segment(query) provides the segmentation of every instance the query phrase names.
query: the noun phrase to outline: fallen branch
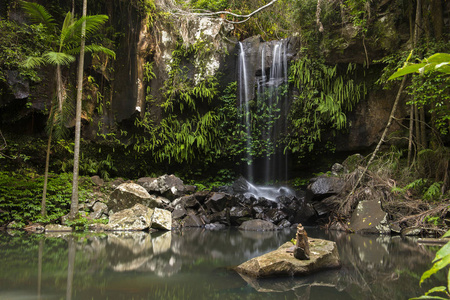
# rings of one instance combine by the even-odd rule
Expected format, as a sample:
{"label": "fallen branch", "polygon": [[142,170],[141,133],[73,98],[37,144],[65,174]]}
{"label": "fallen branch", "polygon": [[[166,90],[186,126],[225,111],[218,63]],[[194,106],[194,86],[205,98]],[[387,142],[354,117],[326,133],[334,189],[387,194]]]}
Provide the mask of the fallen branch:
{"label": "fallen branch", "polygon": [[242,23],[247,21],[254,15],[272,5],[279,0],[272,0],[267,4],[263,6],[260,7],[254,11],[249,14],[243,15],[234,13],[229,11],[207,12],[202,13],[190,12],[182,10],[178,8],[177,8],[174,13],[173,11],[172,14],[177,15],[183,15],[198,16],[203,17],[201,16],[208,17],[226,15],[232,16],[238,18],[244,18],[244,20],[236,21],[232,21],[224,19],[226,22],[234,24]]}

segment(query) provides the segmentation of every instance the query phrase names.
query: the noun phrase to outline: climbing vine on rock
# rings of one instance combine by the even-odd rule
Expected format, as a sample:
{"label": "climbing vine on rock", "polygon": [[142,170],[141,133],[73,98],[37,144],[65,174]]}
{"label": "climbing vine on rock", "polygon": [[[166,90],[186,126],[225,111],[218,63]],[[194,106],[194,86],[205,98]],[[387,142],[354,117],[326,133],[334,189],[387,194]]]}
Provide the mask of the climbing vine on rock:
{"label": "climbing vine on rock", "polygon": [[[220,134],[219,130],[220,118],[211,103],[218,93],[218,82],[216,77],[208,74],[203,64],[204,60],[200,59],[210,50],[204,42],[196,43],[186,48],[180,41],[172,53],[172,60],[170,66],[169,77],[165,82],[162,90],[164,100],[161,106],[163,113],[163,119],[157,124],[153,121],[150,113],[145,113],[144,117],[135,121],[135,125],[144,131],[144,135],[138,134],[134,135],[134,151],[149,151],[157,162],[179,163],[192,162],[194,158],[207,161],[211,161],[220,151]],[[196,76],[191,76],[188,64],[196,66],[195,70]]]}
{"label": "climbing vine on rock", "polygon": [[294,98],[289,117],[290,125],[290,132],[287,138],[287,148],[294,152],[298,152],[301,156],[313,150],[316,143],[320,141],[323,132],[325,128],[330,128],[334,132],[344,129],[348,126],[346,112],[351,111],[356,104],[366,95],[366,88],[364,83],[359,83],[355,80],[357,71],[355,64],[347,64],[345,69],[339,65],[329,66],[322,61],[305,56],[293,62],[290,72],[290,80],[298,90],[298,94]]}

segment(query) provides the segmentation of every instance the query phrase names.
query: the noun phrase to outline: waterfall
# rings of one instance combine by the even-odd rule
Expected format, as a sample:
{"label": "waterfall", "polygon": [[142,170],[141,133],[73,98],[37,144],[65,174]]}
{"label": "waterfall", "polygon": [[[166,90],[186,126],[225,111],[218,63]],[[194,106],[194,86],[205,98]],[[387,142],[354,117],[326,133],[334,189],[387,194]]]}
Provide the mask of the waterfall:
{"label": "waterfall", "polygon": [[253,181],[253,169],[251,163],[252,159],[251,154],[252,150],[251,127],[251,116],[249,107],[249,103],[250,97],[249,92],[248,77],[246,61],[244,48],[242,43],[239,42],[240,49],[239,62],[239,89],[240,111],[242,115],[241,123],[244,127],[246,135],[246,154],[247,168],[246,172],[247,178],[251,181]]}
{"label": "waterfall", "polygon": [[[287,132],[287,117],[289,106],[289,100],[286,86],[288,82],[287,47],[288,40],[261,43],[256,51],[250,47],[244,47],[244,43],[239,42],[239,82],[240,110],[243,115],[241,122],[247,136],[246,153],[246,160],[251,163],[247,164],[244,174],[250,182],[257,180],[262,181],[266,184],[278,181],[288,181],[288,165],[287,156],[283,154],[284,146],[278,144],[280,137]],[[258,158],[252,157],[252,151],[257,151],[256,147],[263,147],[266,154]],[[255,114],[259,113],[263,115],[252,122],[251,113]],[[264,145],[253,145],[253,140],[257,140]],[[256,107],[248,105],[253,99],[256,103]],[[260,134],[252,138],[252,135]]]}

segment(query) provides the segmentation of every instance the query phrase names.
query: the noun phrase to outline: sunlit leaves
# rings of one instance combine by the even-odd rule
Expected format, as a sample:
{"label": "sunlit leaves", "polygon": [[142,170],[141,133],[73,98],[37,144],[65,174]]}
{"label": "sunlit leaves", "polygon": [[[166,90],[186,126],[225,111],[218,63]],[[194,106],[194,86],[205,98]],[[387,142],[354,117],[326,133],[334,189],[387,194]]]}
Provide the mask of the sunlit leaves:
{"label": "sunlit leaves", "polygon": [[404,63],[406,64],[389,77],[389,80],[391,80],[405,75],[414,73],[423,74],[427,72],[437,71],[446,74],[450,74],[450,54],[446,53],[437,53],[423,60],[419,63]]}

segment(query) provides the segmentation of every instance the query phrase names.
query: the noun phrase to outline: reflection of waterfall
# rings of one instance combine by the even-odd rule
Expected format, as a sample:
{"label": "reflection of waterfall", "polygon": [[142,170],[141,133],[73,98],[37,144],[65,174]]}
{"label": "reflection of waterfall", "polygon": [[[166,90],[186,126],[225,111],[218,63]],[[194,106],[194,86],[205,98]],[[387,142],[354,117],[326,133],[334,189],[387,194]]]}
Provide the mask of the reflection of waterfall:
{"label": "reflection of waterfall", "polygon": [[[239,81],[240,111],[243,115],[241,122],[247,136],[246,153],[245,159],[248,163],[244,174],[250,182],[261,181],[265,184],[281,181],[287,181],[287,156],[283,154],[284,146],[280,141],[287,128],[286,124],[289,102],[287,85],[288,81],[287,50],[288,40],[279,40],[260,44],[258,49],[252,49],[252,44],[239,43]],[[249,105],[249,101],[254,101],[256,105]],[[254,157],[253,153],[259,153],[258,157]]]}

